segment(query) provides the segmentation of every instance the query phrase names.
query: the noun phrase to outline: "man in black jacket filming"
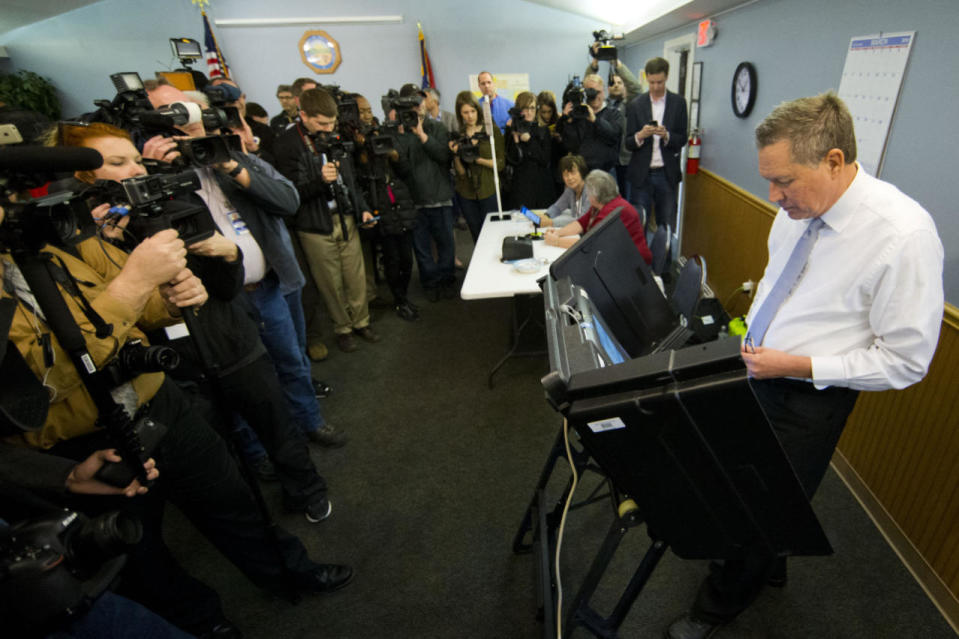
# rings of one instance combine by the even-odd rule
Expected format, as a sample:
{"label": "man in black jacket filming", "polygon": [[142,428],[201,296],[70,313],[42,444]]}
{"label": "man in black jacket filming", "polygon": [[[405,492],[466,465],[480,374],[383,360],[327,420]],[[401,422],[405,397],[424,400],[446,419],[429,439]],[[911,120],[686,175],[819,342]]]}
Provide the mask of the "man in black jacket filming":
{"label": "man in black jacket filming", "polygon": [[563,115],[557,127],[562,137],[564,145],[569,152],[583,156],[590,170],[597,169],[609,171],[618,163],[620,146],[625,126],[623,114],[617,109],[608,105],[602,76],[593,74],[585,77],[582,82],[582,87],[574,87],[564,93]]}
{"label": "man in black jacket filming", "polygon": [[354,180],[351,153],[352,142],[345,142],[336,132],[338,110],[336,100],[324,89],[309,89],[300,95],[300,121],[291,126],[275,142],[276,167],[295,185],[300,198],[300,206],[294,222],[308,264],[332,319],[338,347],[346,353],[358,349],[354,334],[371,343],[380,341],[380,336],[371,328],[366,289],[366,278],[358,226],[372,227],[376,222]]}

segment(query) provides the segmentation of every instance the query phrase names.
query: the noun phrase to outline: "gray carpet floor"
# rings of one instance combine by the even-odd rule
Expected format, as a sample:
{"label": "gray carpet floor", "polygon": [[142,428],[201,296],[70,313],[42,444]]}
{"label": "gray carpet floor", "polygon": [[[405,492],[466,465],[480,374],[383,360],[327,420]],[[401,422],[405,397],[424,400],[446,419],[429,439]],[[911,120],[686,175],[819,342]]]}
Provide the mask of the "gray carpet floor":
{"label": "gray carpet floor", "polygon": [[[511,543],[562,419],[546,404],[539,379],[548,370],[545,358],[511,359],[497,375],[492,391],[485,386],[488,370],[505,351],[509,332],[509,300],[427,302],[414,279],[410,297],[423,308],[420,322],[403,322],[387,308],[374,314],[375,326],[384,339],[347,355],[332,348],[329,359],[314,366],[316,376],[332,384],[335,393],[321,404],[328,419],[351,436],[350,444],[338,450],[313,449],[314,462],[330,484],[332,518],[316,526],[281,510],[278,485],[265,482],[262,489],[280,524],[301,537],[316,561],[349,563],[356,569],[355,583],[335,594],[309,597],[295,605],[263,595],[173,511],[167,525],[170,545],[189,571],[220,591],[227,614],[251,638],[519,638],[543,636],[537,617],[533,556],[512,554]],[[721,638],[944,638],[956,636],[832,470],[812,503],[837,553],[831,557],[792,560],[787,588],[766,590],[749,610],[715,636]],[[687,609],[706,570],[705,562],[682,561],[668,552],[619,631],[622,638],[659,638],[668,623]],[[607,503],[580,508],[570,515],[562,555],[562,578],[569,603],[613,517]],[[641,525],[628,533],[592,602],[597,611],[608,614],[644,552],[649,539]],[[549,488],[557,497],[569,472],[559,467]],[[458,255],[467,261],[470,248],[467,234],[458,231]],[[587,476],[577,496],[586,495],[596,480]],[[569,637],[591,636],[580,628]]]}

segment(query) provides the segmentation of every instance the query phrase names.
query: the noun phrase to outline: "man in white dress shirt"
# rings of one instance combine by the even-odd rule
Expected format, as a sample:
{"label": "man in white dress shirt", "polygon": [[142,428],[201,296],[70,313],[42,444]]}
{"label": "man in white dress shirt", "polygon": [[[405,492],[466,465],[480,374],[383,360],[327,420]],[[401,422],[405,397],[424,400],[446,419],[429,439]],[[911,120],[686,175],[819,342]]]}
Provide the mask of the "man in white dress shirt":
{"label": "man in white dress shirt", "polygon": [[[769,199],[780,206],[768,239],[769,260],[747,318],[750,333],[743,346],[743,358],[752,380],[751,385],[810,499],[822,479],[859,390],[902,389],[923,379],[936,348],[944,306],[942,280],[943,248],[932,219],[919,204],[892,185],[868,175],[856,161],[856,141],[851,115],[841,100],[832,92],[781,104],[756,129],[760,175],[770,183]],[[673,639],[703,639],[748,606],[765,584],[785,585],[785,561],[757,555],[717,567],[702,585],[690,615],[675,621],[666,634]]]}

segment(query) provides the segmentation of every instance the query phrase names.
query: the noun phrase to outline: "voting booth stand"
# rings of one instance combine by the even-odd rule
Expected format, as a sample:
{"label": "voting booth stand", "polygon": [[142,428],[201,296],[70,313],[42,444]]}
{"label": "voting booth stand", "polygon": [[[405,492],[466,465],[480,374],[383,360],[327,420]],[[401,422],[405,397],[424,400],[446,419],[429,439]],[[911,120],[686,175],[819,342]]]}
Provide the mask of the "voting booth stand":
{"label": "voting booth stand", "polygon": [[[542,379],[548,401],[567,421],[573,464],[578,471],[604,475],[607,495],[592,494],[569,510],[609,500],[613,519],[602,544],[565,614],[564,635],[581,625],[600,637],[617,637],[617,630],[668,548],[682,559],[742,559],[757,552],[771,556],[832,554],[832,549],[779,442],[752,391],[736,339],[728,338],[696,345],[679,345],[681,322],[675,315],[667,322],[665,310],[643,288],[645,276],[634,273],[647,267],[641,259],[624,262],[623,240],[633,245],[624,226],[617,219],[607,220],[583,238],[584,247],[567,253],[574,265],[557,261],[542,281],[551,371]],[[558,460],[567,458],[562,428],[549,454],[512,545],[515,553],[533,552],[537,576],[537,600],[542,612],[544,637],[555,637],[557,617],[554,564],[557,531],[572,478],[558,500],[550,500],[546,488]],[[604,618],[590,607],[590,600],[626,532],[644,523],[651,542],[611,614]],[[635,321],[623,344],[615,327]],[[605,270],[607,253],[613,254],[618,270]],[[628,317],[635,312],[648,314],[643,320]]]}

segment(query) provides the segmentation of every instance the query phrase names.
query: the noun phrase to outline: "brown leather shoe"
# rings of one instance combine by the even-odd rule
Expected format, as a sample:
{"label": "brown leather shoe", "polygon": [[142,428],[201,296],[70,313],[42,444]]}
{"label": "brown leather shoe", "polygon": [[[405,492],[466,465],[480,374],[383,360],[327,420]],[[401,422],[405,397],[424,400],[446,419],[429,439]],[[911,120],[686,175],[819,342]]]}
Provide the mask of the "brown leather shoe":
{"label": "brown leather shoe", "polygon": [[369,325],[361,328],[354,329],[354,333],[364,340],[370,343],[375,343],[381,341],[381,338]]}
{"label": "brown leather shoe", "polygon": [[337,345],[341,351],[348,353],[356,351],[358,349],[358,345],[354,337],[350,332],[345,334],[337,334],[336,339]]}
{"label": "brown leather shoe", "polygon": [[307,353],[310,359],[316,362],[325,360],[328,356],[329,352],[327,346],[322,342],[317,340],[309,343],[307,349]]}

